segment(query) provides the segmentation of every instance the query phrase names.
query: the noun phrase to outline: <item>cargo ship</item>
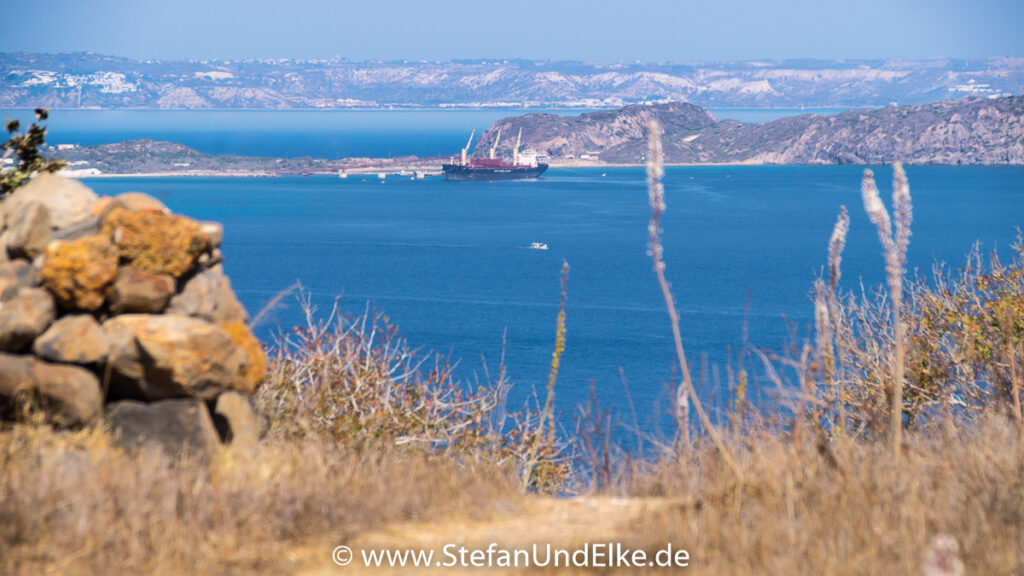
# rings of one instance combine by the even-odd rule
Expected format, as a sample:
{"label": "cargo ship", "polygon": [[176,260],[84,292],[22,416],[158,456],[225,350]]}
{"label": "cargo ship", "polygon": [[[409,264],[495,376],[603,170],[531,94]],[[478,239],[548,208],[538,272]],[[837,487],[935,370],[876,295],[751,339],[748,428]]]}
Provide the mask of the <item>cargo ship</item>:
{"label": "cargo ship", "polygon": [[535,155],[526,155],[520,156],[519,151],[522,130],[520,129],[513,152],[513,158],[511,163],[495,157],[498,144],[501,135],[500,128],[487,158],[466,158],[475,132],[472,132],[465,148],[462,149],[458,162],[454,156],[450,162],[442,165],[446,180],[457,181],[475,180],[484,181],[537,178],[548,168],[547,164],[538,162]]}

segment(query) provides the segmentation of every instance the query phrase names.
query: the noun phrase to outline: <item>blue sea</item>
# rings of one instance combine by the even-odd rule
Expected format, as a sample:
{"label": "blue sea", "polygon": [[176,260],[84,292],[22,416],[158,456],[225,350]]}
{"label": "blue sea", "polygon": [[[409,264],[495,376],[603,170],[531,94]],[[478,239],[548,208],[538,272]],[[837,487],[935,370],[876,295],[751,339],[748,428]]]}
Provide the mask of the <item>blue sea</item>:
{"label": "blue sea", "polygon": [[[464,382],[485,381],[485,364],[493,378],[503,351],[516,404],[545,387],[555,336],[562,262],[568,262],[567,341],[555,396],[566,427],[593,384],[602,399],[625,415],[624,384],[647,427],[664,420],[673,379],[674,354],[668,317],[647,253],[647,224],[650,213],[642,168],[550,169],[540,180],[482,183],[389,177],[382,185],[376,178],[312,176],[268,179],[132,178],[89,179],[86,184],[107,195],[136,189],[159,197],[176,212],[225,223],[225,267],[243,303],[254,314],[282,290],[299,280],[324,315],[337,300],[343,310],[358,315],[368,308],[386,315],[412,347],[444,354],[459,362],[456,373]],[[863,212],[859,188],[862,167],[672,167],[664,178],[668,210],[662,222],[667,270],[681,315],[684,344],[707,397],[726,403],[725,369],[744,342],[777,352],[808,337],[813,308],[807,294],[825,262],[827,242],[841,204],[851,210],[852,226],[843,262],[843,286],[871,290],[882,282],[883,264],[879,239]],[[102,142],[144,137],[182,141],[210,153],[362,156],[448,153],[462,146],[469,132],[512,112],[55,112],[50,120],[50,142]],[[914,167],[907,168],[915,205],[909,266],[925,273],[939,260],[958,268],[975,242],[1006,257],[1024,219],[1024,167]],[[304,320],[295,299],[289,298],[258,331],[266,341]],[[754,121],[803,111],[738,111]],[[874,166],[886,197],[891,169]],[[549,250],[529,249],[532,242],[548,243]]]}
{"label": "blue sea", "polygon": [[[296,280],[311,293],[315,304],[326,313],[338,296],[341,309],[359,315],[367,306],[386,315],[413,346],[446,354],[460,362],[457,373],[465,381],[485,380],[485,364],[494,376],[503,348],[515,403],[544,388],[554,342],[562,261],[568,262],[567,343],[559,377],[557,401],[566,425],[593,383],[603,400],[624,411],[623,377],[642,418],[653,424],[667,410],[674,355],[667,313],[647,253],[648,205],[642,169],[550,170],[541,180],[492,183],[450,183],[435,177],[420,181],[390,177],[383,185],[374,178],[289,177],[277,179],[103,179],[87,181],[100,193],[142,190],[157,196],[177,212],[225,223],[225,267],[243,303],[253,313]],[[863,213],[859,191],[860,167],[704,167],[668,169],[665,182],[668,210],[663,220],[666,267],[681,315],[684,344],[695,370],[711,382],[718,369],[719,386],[705,385],[705,394],[724,400],[725,365],[744,342],[778,351],[807,337],[813,313],[808,290],[825,261],[826,245],[840,204],[851,209],[852,227],[843,263],[843,283],[848,289],[881,284],[883,264],[878,237]],[[959,266],[974,243],[1006,255],[1024,219],[1024,169],[1000,167],[909,167],[915,209],[909,265],[926,273],[937,260]],[[276,330],[302,323],[299,306],[290,298],[259,331],[269,341]],[[891,169],[876,167],[881,183],[891,179]],[[529,249],[531,242],[548,243],[547,251]]]}

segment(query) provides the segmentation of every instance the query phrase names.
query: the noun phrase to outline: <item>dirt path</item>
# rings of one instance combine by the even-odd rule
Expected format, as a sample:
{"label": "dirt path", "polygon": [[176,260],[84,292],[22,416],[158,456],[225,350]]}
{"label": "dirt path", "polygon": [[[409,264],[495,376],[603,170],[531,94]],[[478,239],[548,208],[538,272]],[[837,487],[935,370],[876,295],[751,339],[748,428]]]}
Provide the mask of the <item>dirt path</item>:
{"label": "dirt path", "polygon": [[[440,567],[435,563],[451,558],[443,555],[444,546],[452,544],[472,550],[486,550],[492,542],[505,549],[528,548],[535,544],[550,544],[553,548],[576,549],[584,543],[603,543],[627,540],[631,523],[653,510],[670,505],[668,501],[657,499],[626,499],[587,497],[569,499],[539,498],[532,498],[508,513],[499,513],[480,519],[457,517],[428,522],[412,522],[389,525],[379,530],[362,534],[348,542],[318,543],[295,551],[294,562],[302,568],[296,573],[301,576],[321,576],[347,574],[445,574],[454,572],[465,574],[485,572],[507,574],[521,574],[527,571],[507,568],[497,569]],[[362,550],[434,550],[434,566],[427,567],[383,568],[363,566]],[[331,550],[341,543],[353,550],[352,564],[342,567],[332,563]]]}

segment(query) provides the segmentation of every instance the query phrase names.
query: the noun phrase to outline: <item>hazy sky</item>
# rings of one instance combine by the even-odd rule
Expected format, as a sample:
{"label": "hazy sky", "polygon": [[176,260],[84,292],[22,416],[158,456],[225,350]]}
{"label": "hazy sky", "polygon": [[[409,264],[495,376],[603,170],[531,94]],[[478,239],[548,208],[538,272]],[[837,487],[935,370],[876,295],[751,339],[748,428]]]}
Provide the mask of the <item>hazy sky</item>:
{"label": "hazy sky", "polygon": [[4,22],[0,51],[89,51],[138,58],[183,59],[269,57],[304,58],[341,56],[353,59],[418,59],[499,58],[566,59],[596,62],[811,58],[958,57],[1024,56],[1024,0],[643,0],[621,1],[597,0],[420,1],[412,0],[93,0],[0,0]]}

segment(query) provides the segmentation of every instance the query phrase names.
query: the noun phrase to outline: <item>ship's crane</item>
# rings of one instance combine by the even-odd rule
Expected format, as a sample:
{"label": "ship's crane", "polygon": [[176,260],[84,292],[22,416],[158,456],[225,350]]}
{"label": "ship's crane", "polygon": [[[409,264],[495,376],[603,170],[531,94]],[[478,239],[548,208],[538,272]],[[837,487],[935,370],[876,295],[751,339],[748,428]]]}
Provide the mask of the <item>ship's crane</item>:
{"label": "ship's crane", "polygon": [[498,144],[500,140],[501,132],[501,128],[499,128],[493,145],[490,149],[489,156],[490,159],[495,159],[496,151]]}
{"label": "ship's crane", "polygon": [[471,144],[473,138],[475,134],[475,128],[472,132],[467,143],[466,147],[463,148],[461,152],[461,161],[462,165],[466,165],[467,161],[467,153]]}
{"label": "ship's crane", "polygon": [[522,129],[521,127],[518,133],[517,140],[515,146],[513,150],[513,165],[519,165],[519,150],[521,141]]}

